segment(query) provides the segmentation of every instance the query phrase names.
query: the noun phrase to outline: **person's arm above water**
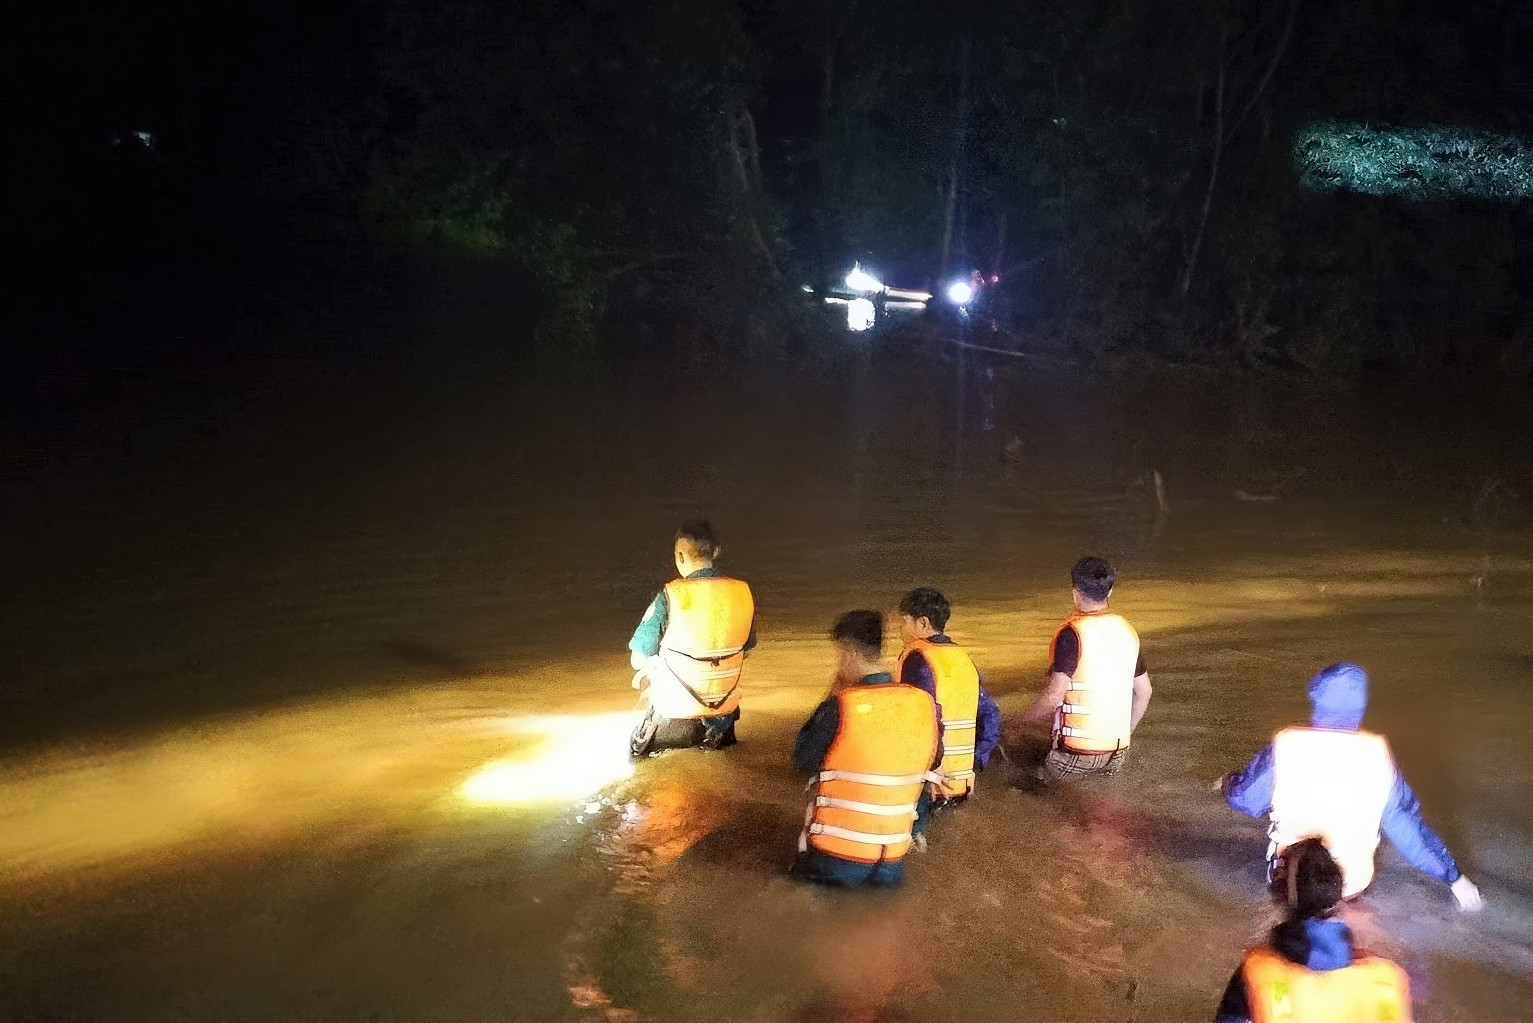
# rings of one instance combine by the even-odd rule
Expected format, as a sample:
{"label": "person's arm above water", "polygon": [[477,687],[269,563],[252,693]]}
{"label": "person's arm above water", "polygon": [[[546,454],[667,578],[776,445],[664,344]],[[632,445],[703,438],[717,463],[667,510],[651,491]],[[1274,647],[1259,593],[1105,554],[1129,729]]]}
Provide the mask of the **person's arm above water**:
{"label": "person's arm above water", "polygon": [[1060,672],[1053,672],[1049,677],[1048,685],[1043,692],[1039,694],[1021,715],[1020,720],[1025,723],[1047,723],[1052,720],[1055,710],[1064,702],[1071,681],[1070,676]]}
{"label": "person's arm above water", "polygon": [[1266,817],[1271,810],[1275,779],[1274,770],[1274,747],[1269,743],[1260,750],[1242,770],[1223,776],[1221,790],[1228,805],[1240,813],[1256,818]]}
{"label": "person's arm above water", "polygon": [[1142,670],[1133,680],[1130,732],[1137,728],[1149,704],[1152,694],[1152,687],[1149,674]]}
{"label": "person's arm above water", "polygon": [[1000,741],[1001,735],[1001,716],[998,706],[986,691],[980,690],[977,711],[975,753],[975,765],[977,770],[984,770]]}
{"label": "person's arm above water", "polygon": [[668,603],[663,589],[655,597],[636,628],[628,644],[631,653],[630,662],[636,670],[642,668],[645,662],[660,653],[661,639],[668,623]]}
{"label": "person's arm above water", "polygon": [[1471,910],[1480,908],[1480,896],[1477,888],[1461,874],[1455,860],[1441,839],[1423,819],[1418,798],[1397,770],[1395,780],[1381,820],[1381,830],[1400,854],[1417,869],[1450,885],[1461,908]]}
{"label": "person's arm above water", "polygon": [[794,766],[802,774],[815,775],[820,772],[826,755],[839,729],[839,700],[832,698],[822,701],[799,731],[795,739],[792,755]]}
{"label": "person's arm above water", "polygon": [[1051,723],[1056,709],[1063,703],[1068,692],[1072,676],[1079,664],[1079,636],[1073,626],[1067,624],[1059,630],[1052,641],[1050,650],[1051,662],[1046,674],[1048,685],[1019,716],[1022,723]]}

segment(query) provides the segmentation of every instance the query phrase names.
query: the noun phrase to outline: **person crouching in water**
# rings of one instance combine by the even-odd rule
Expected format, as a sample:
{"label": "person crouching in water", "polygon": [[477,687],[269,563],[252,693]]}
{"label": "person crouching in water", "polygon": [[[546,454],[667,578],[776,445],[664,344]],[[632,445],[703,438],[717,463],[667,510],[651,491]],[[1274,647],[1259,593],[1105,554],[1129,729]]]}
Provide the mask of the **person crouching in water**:
{"label": "person crouching in water", "polygon": [[657,745],[668,748],[699,746],[714,750],[734,744],[740,703],[739,684],[745,654],[756,645],[753,596],[746,582],[724,576],[713,564],[722,550],[710,524],[703,519],[682,524],[675,535],[674,560],[678,576],[655,597],[629,642],[635,687],[645,690],[645,712],[630,740],[630,754],[638,759]]}
{"label": "person crouching in water", "polygon": [[1073,613],[1058,629],[1051,644],[1047,687],[1020,716],[1023,722],[1053,721],[1050,748],[1036,777],[1047,782],[1116,774],[1126,757],[1132,733],[1144,715],[1153,691],[1141,653],[1138,634],[1123,617],[1109,611],[1108,603],[1116,579],[1112,565],[1099,557],[1082,557],[1071,569]]}
{"label": "person crouching in water", "polygon": [[800,868],[809,880],[835,884],[893,885],[901,881],[904,857],[912,844],[912,826],[941,756],[936,707],[931,696],[919,688],[897,683],[882,660],[883,616],[875,610],[853,610],[839,617],[830,634],[838,659],[829,694],[799,731],[793,749],[793,763],[800,772],[811,775],[812,796],[799,842]]}
{"label": "person crouching in water", "polygon": [[1218,785],[1230,807],[1253,818],[1269,817],[1268,878],[1276,877],[1287,849],[1302,838],[1320,837],[1342,870],[1347,899],[1360,894],[1373,880],[1376,851],[1382,831],[1405,859],[1422,872],[1448,884],[1461,909],[1471,911],[1482,907],[1478,888],[1462,874],[1440,837],[1423,821],[1418,799],[1399,771],[1383,736],[1359,730],[1368,702],[1368,676],[1358,664],[1340,663],[1328,666],[1312,678],[1307,692],[1312,704],[1311,726],[1284,728],[1238,772],[1221,777]]}
{"label": "person crouching in water", "polygon": [[[948,600],[936,588],[922,587],[907,593],[900,603],[900,635],[904,645],[897,661],[895,675],[900,683],[922,689],[933,697],[939,712],[943,753],[940,772],[942,780],[933,784],[932,794],[937,807],[963,802],[973,789],[976,771],[984,769],[1000,738],[1000,711],[994,701],[980,686],[980,675],[968,654],[943,632],[952,612]],[[924,832],[928,818],[923,814],[914,827],[918,836]]]}
{"label": "person crouching in water", "polygon": [[1249,952],[1231,979],[1216,1014],[1215,1023],[1330,1023],[1410,1023],[1411,1003],[1408,978],[1401,968],[1388,960],[1355,951],[1350,930],[1343,922],[1332,918],[1343,893],[1342,872],[1321,841],[1311,837],[1292,846],[1282,875],[1274,880],[1274,894],[1287,905],[1287,918],[1271,930],[1267,942]]}

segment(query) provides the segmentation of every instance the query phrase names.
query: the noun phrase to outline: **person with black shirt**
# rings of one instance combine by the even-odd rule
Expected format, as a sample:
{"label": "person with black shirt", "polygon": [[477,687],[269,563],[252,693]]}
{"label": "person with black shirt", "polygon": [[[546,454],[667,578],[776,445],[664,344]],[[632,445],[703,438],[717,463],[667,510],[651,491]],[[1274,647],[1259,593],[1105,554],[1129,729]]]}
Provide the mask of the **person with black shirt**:
{"label": "person with black shirt", "polygon": [[1141,652],[1138,634],[1123,617],[1111,612],[1107,605],[1116,580],[1112,565],[1098,557],[1084,557],[1076,562],[1071,571],[1074,613],[1057,631],[1051,645],[1048,686],[1021,715],[1023,723],[1051,721],[1051,743],[1037,778],[1047,782],[1116,774],[1126,758],[1131,733],[1143,717],[1153,691]]}

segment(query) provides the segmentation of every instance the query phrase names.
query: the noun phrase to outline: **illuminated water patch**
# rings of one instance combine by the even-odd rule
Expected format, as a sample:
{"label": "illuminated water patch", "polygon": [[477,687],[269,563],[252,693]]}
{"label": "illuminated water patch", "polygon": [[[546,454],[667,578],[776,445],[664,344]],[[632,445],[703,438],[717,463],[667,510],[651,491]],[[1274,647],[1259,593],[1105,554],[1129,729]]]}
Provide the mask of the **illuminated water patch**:
{"label": "illuminated water patch", "polygon": [[632,712],[589,716],[539,716],[518,721],[515,731],[536,733],[543,738],[522,754],[490,762],[464,781],[459,791],[462,797],[472,803],[501,805],[568,801],[597,793],[606,786],[632,776],[633,768],[628,752],[629,734],[635,723]]}
{"label": "illuminated water patch", "polygon": [[1431,126],[1410,128],[1375,127],[1357,122],[1320,122],[1298,133],[1294,143],[1294,156],[1302,185],[1315,190],[1342,189],[1372,195],[1395,195],[1414,200],[1461,197],[1503,200],[1533,197],[1533,146],[1518,137],[1462,127]]}

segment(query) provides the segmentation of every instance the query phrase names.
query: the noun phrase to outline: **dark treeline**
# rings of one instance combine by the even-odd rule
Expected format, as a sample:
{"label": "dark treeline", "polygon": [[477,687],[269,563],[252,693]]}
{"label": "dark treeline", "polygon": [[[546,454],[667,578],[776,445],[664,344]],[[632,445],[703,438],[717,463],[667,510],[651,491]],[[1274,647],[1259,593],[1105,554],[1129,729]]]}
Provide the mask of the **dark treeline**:
{"label": "dark treeline", "polygon": [[1526,389],[1533,371],[1533,240],[1527,203],[1443,195],[1419,201],[1301,188],[1293,139],[1319,121],[1533,133],[1533,8],[1516,0],[1464,4],[1427,0],[1071,0],[1023,4],[933,3],[910,0],[573,0],[567,3],[333,0],[317,4],[229,8],[181,3],[99,10],[67,5],[35,12],[24,74],[34,100],[12,134],[13,220],[27,245],[65,250],[131,236],[136,259],[153,236],[172,255],[193,221],[237,234],[272,219],[340,233],[355,224],[399,247],[499,261],[541,302],[537,344],[591,347],[603,339],[751,348],[770,346],[789,321],[814,315],[798,286],[842,274],[858,258],[904,284],[932,283],[971,267],[1002,276],[1008,325],[1024,343],[1283,366],[1317,374],[1489,375]]}

